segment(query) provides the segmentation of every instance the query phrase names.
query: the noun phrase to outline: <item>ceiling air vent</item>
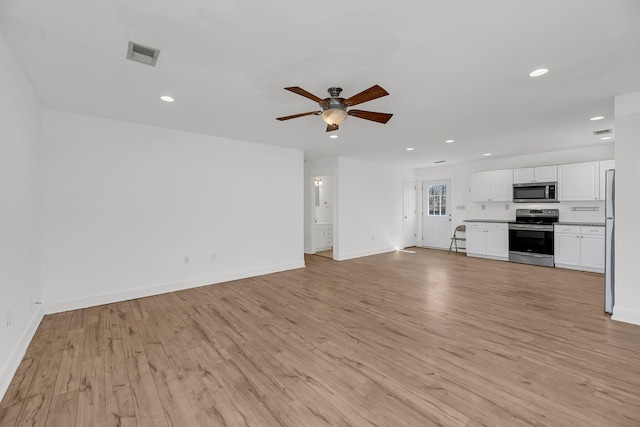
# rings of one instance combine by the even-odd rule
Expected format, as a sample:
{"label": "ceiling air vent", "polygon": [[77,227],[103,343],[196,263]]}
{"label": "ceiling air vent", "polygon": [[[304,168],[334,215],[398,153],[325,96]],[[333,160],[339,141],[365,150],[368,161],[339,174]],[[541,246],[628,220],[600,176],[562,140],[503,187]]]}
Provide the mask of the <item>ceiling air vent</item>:
{"label": "ceiling air vent", "polygon": [[128,47],[127,55],[127,59],[144,64],[152,66],[155,66],[160,52],[161,50],[141,45],[133,42],[129,42]]}
{"label": "ceiling air vent", "polygon": [[603,130],[593,131],[593,134],[597,136],[603,135],[610,134],[612,133],[612,129],[607,129]]}
{"label": "ceiling air vent", "polygon": [[444,160],[440,160],[438,161],[434,161],[434,163],[443,163],[447,161]]}

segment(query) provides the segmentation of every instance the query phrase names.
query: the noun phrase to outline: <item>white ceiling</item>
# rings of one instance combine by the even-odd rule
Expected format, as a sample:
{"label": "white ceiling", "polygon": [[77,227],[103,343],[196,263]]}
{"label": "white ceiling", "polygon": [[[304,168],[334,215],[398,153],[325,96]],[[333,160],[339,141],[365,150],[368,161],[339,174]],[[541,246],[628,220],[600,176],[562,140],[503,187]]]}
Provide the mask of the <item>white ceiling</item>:
{"label": "white ceiling", "polygon": [[[281,0],[101,0],[0,0],[0,27],[45,107],[301,149],[308,160],[340,155],[417,167],[445,159],[449,163],[482,159],[485,152],[506,156],[604,144],[591,131],[613,127],[613,96],[640,90],[640,0],[396,0],[303,1]],[[309,116],[283,122],[274,118],[319,109],[316,103],[282,88],[297,85],[325,99],[328,86],[342,86],[345,98],[376,84],[382,85],[391,95],[359,105],[358,109],[395,113],[387,125],[350,117],[340,128],[338,140],[330,140],[320,116]],[[156,68],[125,60],[128,41],[162,49]],[[549,68],[551,73],[533,80],[527,73],[541,67]],[[169,105],[158,99],[165,93],[177,99]],[[591,123],[590,116],[604,115],[607,119]]]}

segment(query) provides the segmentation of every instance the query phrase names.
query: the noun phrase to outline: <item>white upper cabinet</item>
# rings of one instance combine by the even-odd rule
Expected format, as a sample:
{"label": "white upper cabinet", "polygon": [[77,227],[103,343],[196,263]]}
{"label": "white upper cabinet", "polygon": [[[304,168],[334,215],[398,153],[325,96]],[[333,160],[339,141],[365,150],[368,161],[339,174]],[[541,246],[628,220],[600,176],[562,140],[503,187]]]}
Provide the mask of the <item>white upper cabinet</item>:
{"label": "white upper cabinet", "polygon": [[485,172],[477,172],[471,174],[471,197],[472,201],[489,201],[491,197],[491,174],[490,170]]}
{"label": "white upper cabinet", "polygon": [[471,197],[472,201],[481,202],[512,202],[513,172],[511,168],[506,170],[500,170],[471,173]]}
{"label": "white upper cabinet", "polygon": [[557,182],[557,166],[554,165],[552,166],[535,167],[535,178],[536,182]]}
{"label": "white upper cabinet", "polygon": [[526,183],[530,183],[535,182],[535,167],[528,167],[526,168],[518,168],[513,170],[513,184]]}
{"label": "white upper cabinet", "polygon": [[615,169],[615,164],[614,160],[581,163],[499,170],[471,173],[471,200],[475,202],[513,202],[513,184],[542,183],[558,182],[557,191],[559,201],[585,201],[604,200],[606,196],[604,187],[605,183],[604,175],[606,170]]}
{"label": "white upper cabinet", "polygon": [[605,201],[606,197],[606,192],[605,188],[606,184],[605,174],[606,170],[615,169],[615,161],[613,160],[600,161],[600,199]]}
{"label": "white upper cabinet", "polygon": [[591,162],[561,165],[558,166],[558,197],[560,201],[587,201],[600,200],[600,162]]}
{"label": "white upper cabinet", "polygon": [[557,182],[557,166],[553,165],[553,166],[532,167],[513,169],[513,184],[544,182]]}
{"label": "white upper cabinet", "polygon": [[503,170],[491,171],[491,201],[496,202],[511,202],[513,198],[513,172],[512,168],[507,170]]}

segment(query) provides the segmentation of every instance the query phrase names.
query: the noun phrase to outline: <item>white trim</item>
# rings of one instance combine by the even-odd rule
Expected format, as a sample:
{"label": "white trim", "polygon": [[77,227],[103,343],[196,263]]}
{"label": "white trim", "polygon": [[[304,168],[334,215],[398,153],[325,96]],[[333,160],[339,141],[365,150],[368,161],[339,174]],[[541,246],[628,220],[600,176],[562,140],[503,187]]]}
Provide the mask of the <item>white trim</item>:
{"label": "white trim", "polygon": [[579,271],[584,271],[596,273],[604,274],[604,268],[595,268],[591,267],[579,266],[560,264],[555,264],[555,267],[558,268],[574,270]]}
{"label": "white trim", "polygon": [[183,281],[172,282],[147,286],[137,287],[122,291],[48,303],[44,305],[44,312],[47,314],[55,313],[122,301],[150,296],[187,289],[263,275],[305,267],[304,261],[259,268],[223,274],[214,276],[191,279]]}
{"label": "white trim", "polygon": [[[340,254],[340,258],[334,258],[339,261],[341,261],[358,258],[368,256],[391,252],[398,250],[394,247],[382,247],[384,248],[379,248],[361,251],[358,251],[345,254]],[[334,251],[334,257],[335,257],[335,249]]]}
{"label": "white trim", "polygon": [[612,320],[638,325],[640,325],[640,311],[628,309],[618,308],[614,306]]}
{"label": "white trim", "polygon": [[487,259],[501,261],[509,261],[509,257],[503,257],[493,256],[482,254],[468,253],[467,251],[467,256],[471,257]]}
{"label": "white trim", "polygon": [[27,327],[24,331],[18,342],[12,351],[11,351],[7,360],[0,371],[0,400],[3,399],[24,356],[30,343],[33,338],[38,327],[44,315],[42,307],[39,306],[35,311],[33,316]]}
{"label": "white trim", "polygon": [[[420,237],[420,243],[418,240],[418,218],[423,216],[418,216],[418,197],[417,182],[416,178],[402,178],[402,218],[403,248],[417,246],[421,243],[422,239]],[[413,183],[414,189],[414,199],[415,204],[414,223],[414,230],[415,232],[414,237],[411,242],[405,242],[406,234],[406,225],[404,220],[407,215],[407,212],[405,212],[405,186],[406,182]],[[423,210],[420,208],[420,212]]]}

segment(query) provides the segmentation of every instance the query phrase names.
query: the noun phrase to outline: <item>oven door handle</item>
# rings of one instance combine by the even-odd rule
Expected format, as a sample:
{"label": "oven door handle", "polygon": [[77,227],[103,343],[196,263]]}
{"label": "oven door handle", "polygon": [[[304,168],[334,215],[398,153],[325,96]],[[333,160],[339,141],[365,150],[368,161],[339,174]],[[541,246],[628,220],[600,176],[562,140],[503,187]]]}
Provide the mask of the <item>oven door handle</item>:
{"label": "oven door handle", "polygon": [[549,256],[549,255],[532,254],[524,253],[521,255],[528,256],[536,258],[545,258]]}
{"label": "oven door handle", "polygon": [[543,231],[553,231],[553,226],[551,225],[536,225],[514,224],[509,224],[509,229],[518,230],[522,230]]}
{"label": "oven door handle", "polygon": [[515,251],[511,251],[511,253],[516,254],[521,256],[525,256],[535,258],[548,258],[554,256],[551,254],[540,254],[525,252]]}

